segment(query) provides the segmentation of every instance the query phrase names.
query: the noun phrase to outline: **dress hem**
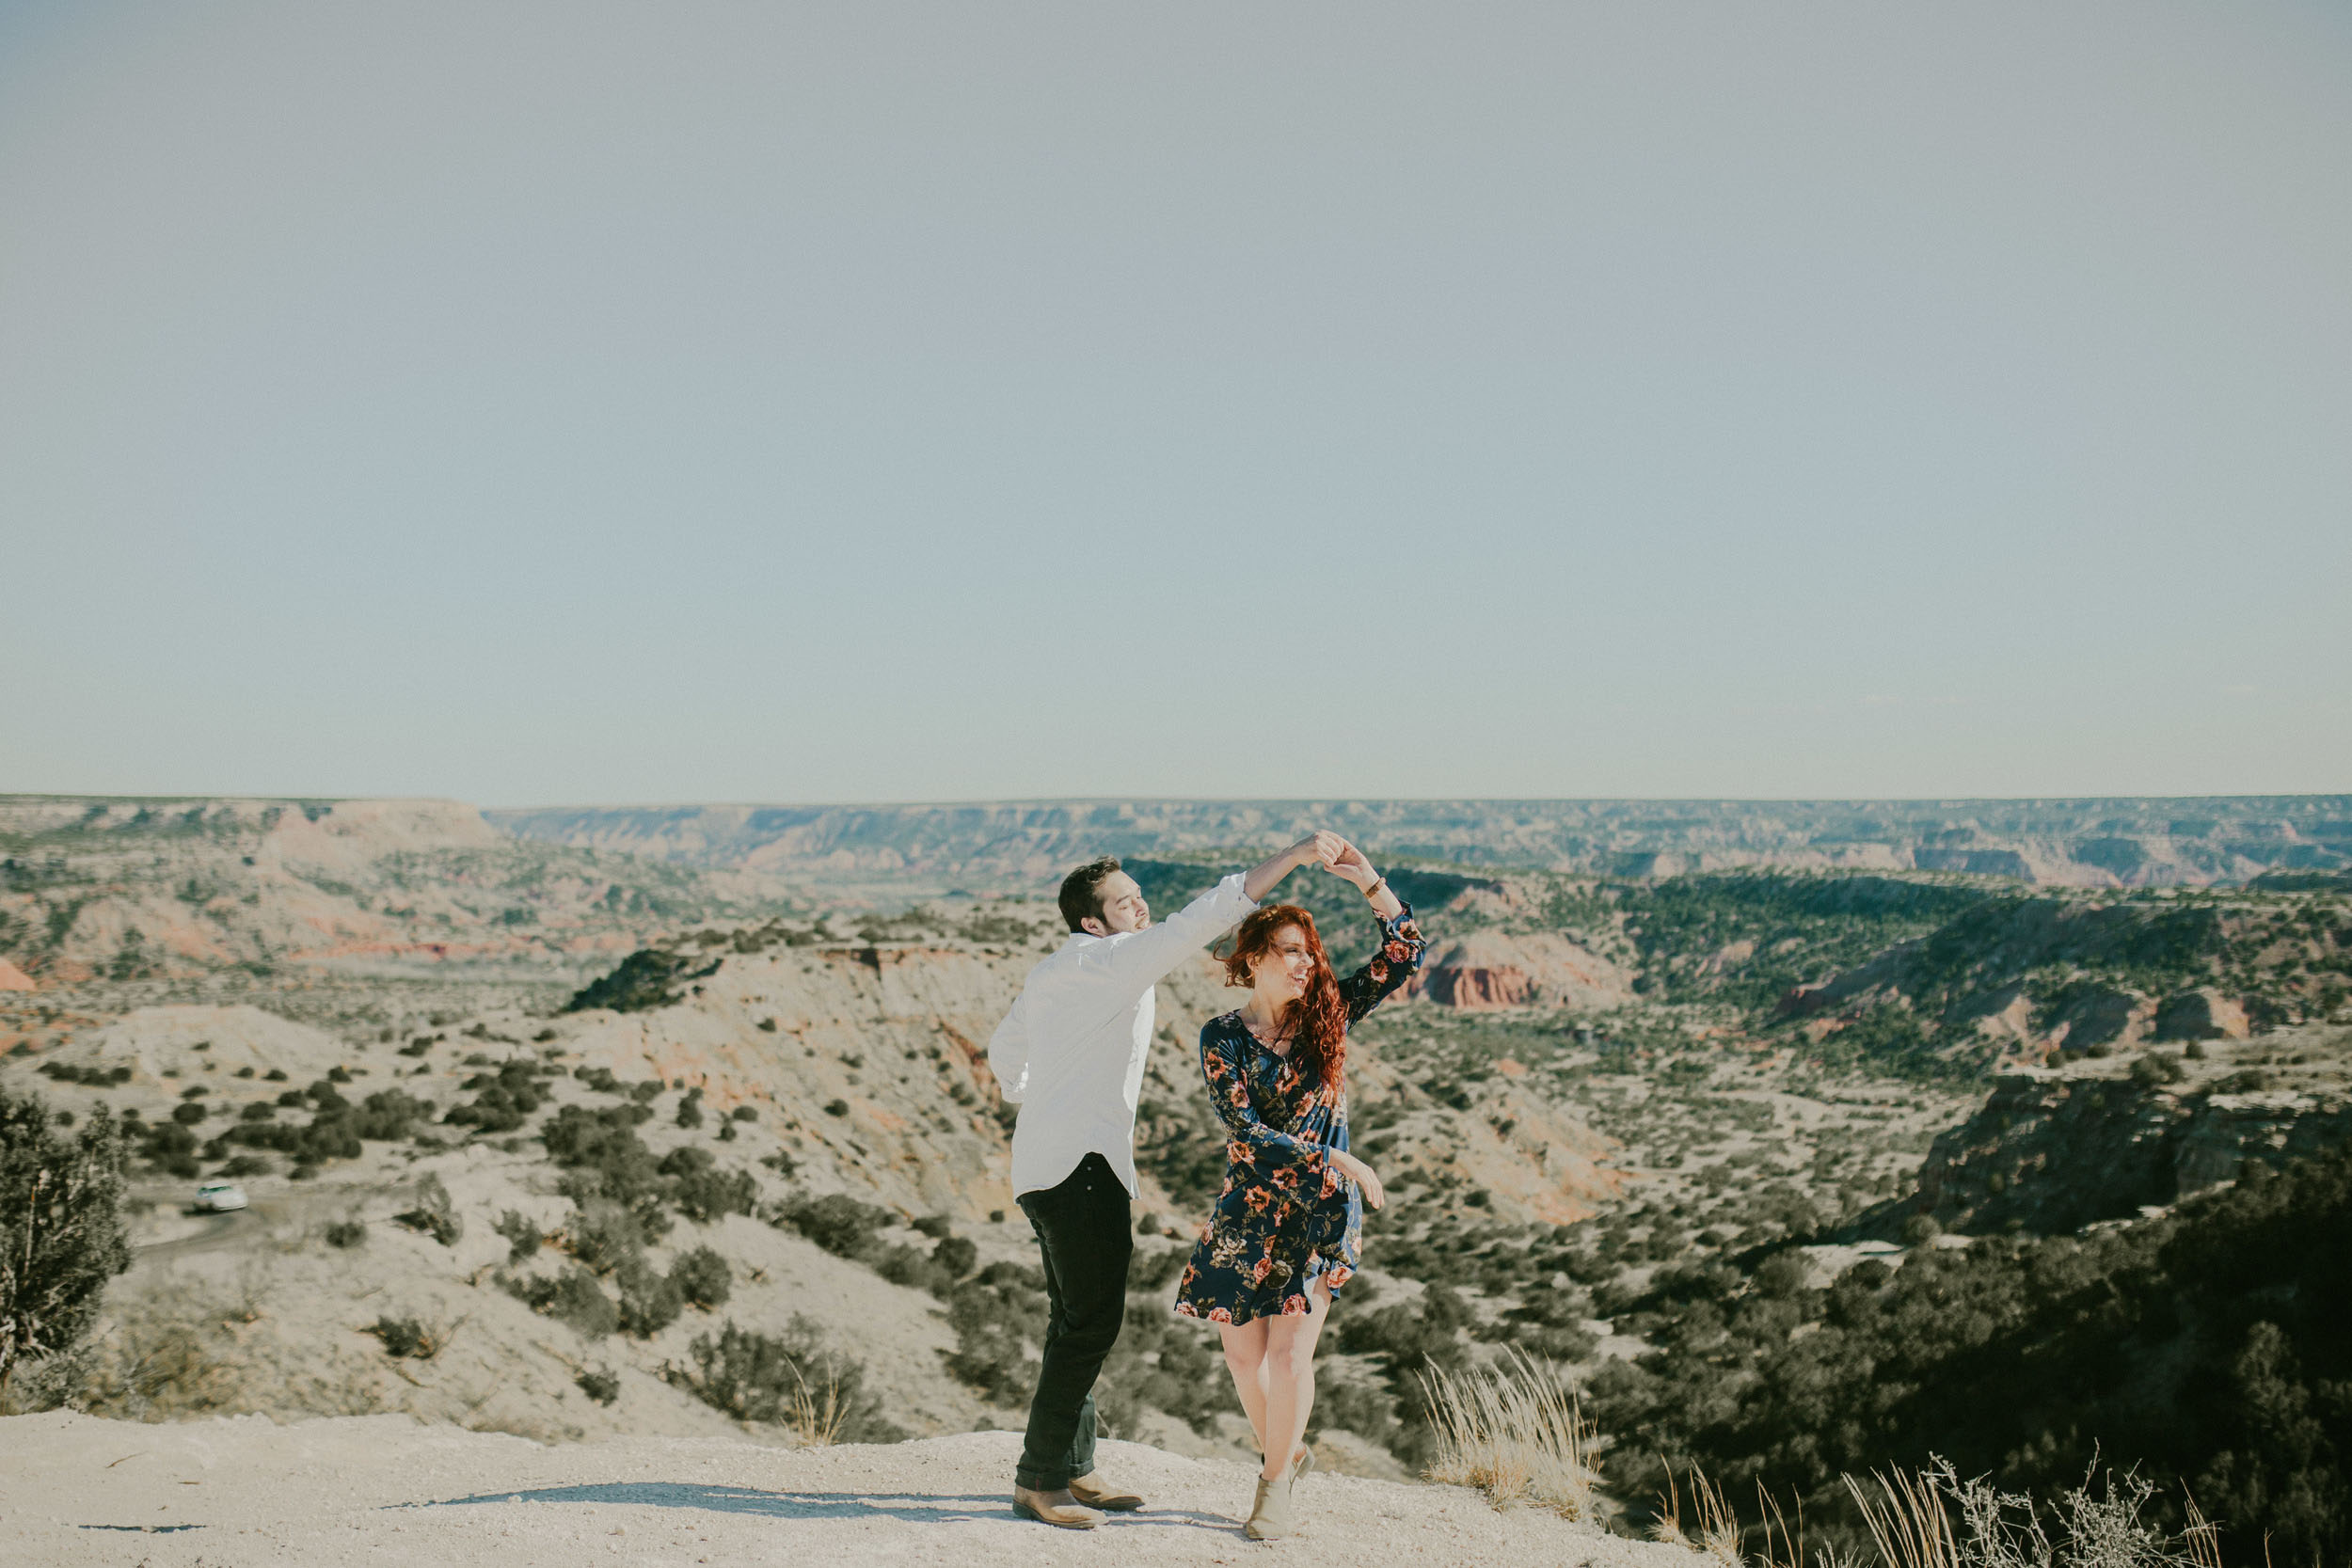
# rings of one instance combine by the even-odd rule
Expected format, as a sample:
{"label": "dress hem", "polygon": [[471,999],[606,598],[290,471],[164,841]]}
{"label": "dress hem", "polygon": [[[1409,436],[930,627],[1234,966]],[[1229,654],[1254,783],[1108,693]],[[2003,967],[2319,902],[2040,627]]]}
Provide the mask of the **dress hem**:
{"label": "dress hem", "polygon": [[[1184,1321],[1232,1326],[1243,1326],[1261,1318],[1274,1318],[1304,1315],[1272,1311],[1254,1311],[1246,1316],[1218,1320],[1211,1314],[1217,1310],[1231,1310],[1220,1306],[1208,1312],[1185,1311],[1186,1305],[1180,1296],[1171,1306],[1171,1314]],[[1348,1279],[1327,1287],[1332,1303],[1336,1307],[1340,1293],[1360,1270],[1359,1266],[1325,1262],[1305,1276],[1302,1291],[1286,1293],[1308,1294],[1316,1281],[1326,1278],[1334,1269],[1345,1266]]]}

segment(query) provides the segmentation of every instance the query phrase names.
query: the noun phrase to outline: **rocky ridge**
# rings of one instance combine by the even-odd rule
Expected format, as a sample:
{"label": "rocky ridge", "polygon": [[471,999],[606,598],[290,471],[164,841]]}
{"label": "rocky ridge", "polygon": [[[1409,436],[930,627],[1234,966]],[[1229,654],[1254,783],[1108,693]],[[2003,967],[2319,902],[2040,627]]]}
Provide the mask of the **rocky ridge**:
{"label": "rocky ridge", "polygon": [[2352,796],[2276,798],[1772,802],[1558,800],[1029,801],[896,806],[755,805],[548,808],[488,813],[500,829],[529,839],[635,852],[693,864],[750,867],[816,881],[891,879],[922,891],[1042,886],[1072,864],[1102,853],[1160,855],[1271,847],[1311,826],[1329,826],[1397,858],[1647,878],[1744,866],[1946,871],[2092,887],[2234,883],[2275,870],[2331,870],[2352,865]]}

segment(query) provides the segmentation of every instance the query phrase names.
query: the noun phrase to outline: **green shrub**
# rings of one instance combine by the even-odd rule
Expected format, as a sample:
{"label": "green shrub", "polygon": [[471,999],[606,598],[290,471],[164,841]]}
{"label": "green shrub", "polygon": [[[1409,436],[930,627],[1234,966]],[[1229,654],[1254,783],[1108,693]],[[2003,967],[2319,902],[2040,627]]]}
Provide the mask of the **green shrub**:
{"label": "green shrub", "polygon": [[656,1169],[669,1180],[669,1197],[695,1224],[707,1224],[726,1213],[753,1213],[758,1199],[757,1182],[745,1171],[718,1169],[714,1159],[706,1149],[683,1145],[663,1158]]}
{"label": "green shrub", "polygon": [[1418,1304],[1400,1304],[1343,1317],[1337,1338],[1343,1353],[1381,1356],[1392,1386],[1400,1386],[1432,1365],[1451,1370],[1462,1364],[1467,1353],[1459,1334],[1475,1321],[1473,1313],[1457,1293],[1440,1284],[1427,1287]]}
{"label": "green shrub", "polygon": [[985,1268],[973,1279],[954,1288],[948,1296],[949,1317],[958,1338],[958,1350],[944,1359],[949,1371],[993,1403],[1010,1406],[1026,1401],[1034,1388],[1036,1357],[1031,1348],[1041,1345],[1047,1306],[1041,1273],[1001,1262]]}
{"label": "green shrub", "polygon": [[123,1214],[125,1149],[121,1130],[102,1108],[71,1140],[54,1131],[49,1107],[38,1095],[19,1095],[0,1087],[0,1409],[5,1409],[8,1386],[21,1364],[72,1352],[95,1321],[106,1283],[131,1261]]}
{"label": "green shrub", "polygon": [[972,1273],[977,1265],[978,1254],[977,1244],[968,1239],[952,1236],[941,1236],[933,1250],[933,1260],[951,1282]]}
{"label": "green shrub", "polygon": [[953,1278],[924,1251],[908,1245],[896,1245],[885,1250],[872,1262],[876,1272],[893,1283],[943,1294],[953,1285]]}
{"label": "green shrub", "polygon": [[1407,1448],[1407,1428],[1398,1418],[1396,1399],[1380,1387],[1355,1378],[1320,1374],[1311,1422],[1311,1436],[1335,1427],[1385,1449]]}
{"label": "green shrub", "polygon": [[840,1193],[785,1205],[776,1214],[777,1221],[797,1230],[824,1249],[838,1256],[854,1259],[870,1254],[876,1243],[876,1232],[892,1219],[888,1212]]}
{"label": "green shrub", "polygon": [[430,1359],[437,1355],[444,1343],[416,1319],[381,1316],[364,1331],[379,1338],[387,1354],[396,1359],[405,1358]]}
{"label": "green shrub", "polygon": [[864,1389],[862,1364],[825,1346],[817,1324],[798,1316],[784,1335],[773,1336],[743,1330],[729,1322],[719,1336],[702,1335],[690,1346],[691,1367],[665,1366],[666,1379],[739,1420],[783,1425],[796,1424],[796,1404],[805,1400],[821,1409],[829,1403],[839,1413],[833,1435],[845,1442],[894,1442],[903,1440],[905,1432],[882,1418],[879,1400]]}
{"label": "green shrub", "polygon": [[1588,1305],[1580,1293],[1538,1288],[1529,1291],[1527,1301],[1505,1311],[1501,1333],[1482,1337],[1500,1338],[1534,1356],[1564,1362],[1582,1361],[1595,1352],[1598,1339],[1582,1325]]}
{"label": "green shrub", "polygon": [[620,1380],[609,1367],[582,1368],[576,1377],[576,1384],[590,1399],[608,1407],[616,1402],[620,1391]]}
{"label": "green shrub", "polygon": [[580,1263],[598,1275],[611,1275],[640,1259],[650,1239],[638,1210],[610,1199],[592,1197],[579,1203],[579,1211],[567,1228],[569,1252]]}
{"label": "green shrub", "polygon": [[653,1155],[632,1129],[644,1119],[641,1106],[613,1107],[593,1114],[579,1106],[565,1105],[543,1125],[540,1136],[555,1163],[571,1170],[594,1173],[596,1193],[624,1202],[659,1194],[662,1181]]}
{"label": "green shrub", "polygon": [[602,1007],[625,1012],[654,1010],[682,999],[681,984],[715,974],[722,960],[715,958],[702,968],[690,968],[693,958],[655,946],[629,955],[613,971],[579,990],[563,1008],[565,1013]]}
{"label": "green shrub", "polygon": [[557,1162],[566,1169],[558,1188],[584,1210],[599,1199],[624,1205],[634,1215],[641,1237],[649,1241],[666,1233],[671,1222],[666,1207],[667,1184],[650,1152],[632,1129],[632,1113],[643,1113],[644,1107],[631,1105],[590,1114],[575,1106],[564,1106],[544,1125],[541,1136]]}
{"label": "green shrub", "polygon": [[432,1106],[400,1090],[389,1089],[370,1093],[348,1117],[352,1132],[360,1139],[388,1142],[404,1141],[411,1136],[416,1123],[428,1119]]}
{"label": "green shrub", "polygon": [[501,1213],[494,1227],[497,1232],[510,1242],[510,1265],[519,1265],[536,1255],[546,1239],[538,1224],[516,1210],[508,1209]]}
{"label": "green shrub", "polygon": [[672,1275],[663,1275],[638,1259],[617,1271],[619,1289],[618,1323],[622,1331],[635,1338],[649,1338],[674,1323],[682,1312],[686,1302],[680,1283]]}
{"label": "green shrub", "polygon": [[164,1173],[184,1179],[193,1179],[199,1174],[200,1167],[196,1158],[198,1141],[187,1128],[175,1122],[151,1124],[137,1123],[126,1117],[123,1128],[125,1134],[138,1136],[137,1150],[141,1159]]}
{"label": "green shrub", "polygon": [[477,1073],[468,1078],[461,1086],[477,1092],[474,1101],[453,1108],[442,1118],[446,1124],[471,1126],[485,1135],[519,1129],[530,1116],[547,1102],[548,1092],[531,1064],[513,1060],[501,1065],[496,1073]]}
{"label": "green shrub", "polygon": [[628,1088],[609,1069],[601,1066],[582,1066],[574,1069],[574,1077],[593,1091],[614,1096],[625,1096]]}
{"label": "green shrub", "polygon": [[452,1198],[437,1176],[429,1174],[420,1185],[418,1204],[415,1208],[394,1216],[395,1222],[429,1235],[445,1247],[453,1245],[463,1236],[464,1221],[455,1212]]}
{"label": "green shrub", "polygon": [[366,1227],[357,1220],[344,1220],[331,1223],[325,1229],[324,1238],[327,1244],[338,1249],[350,1249],[364,1245],[366,1239]]}
{"label": "green shrub", "polygon": [[505,1289],[537,1311],[567,1324],[587,1338],[599,1338],[613,1333],[619,1326],[619,1312],[591,1272],[576,1264],[555,1275],[540,1277],[509,1277],[500,1281]]}
{"label": "green shrub", "polygon": [[722,1306],[730,1298],[733,1274],[725,1259],[712,1248],[705,1245],[695,1247],[681,1255],[673,1264],[671,1275],[687,1304],[707,1310]]}
{"label": "green shrub", "polygon": [[1183,1247],[1170,1247],[1152,1251],[1136,1250],[1132,1257],[1127,1282],[1130,1291],[1157,1291],[1171,1285],[1189,1261],[1190,1251]]}

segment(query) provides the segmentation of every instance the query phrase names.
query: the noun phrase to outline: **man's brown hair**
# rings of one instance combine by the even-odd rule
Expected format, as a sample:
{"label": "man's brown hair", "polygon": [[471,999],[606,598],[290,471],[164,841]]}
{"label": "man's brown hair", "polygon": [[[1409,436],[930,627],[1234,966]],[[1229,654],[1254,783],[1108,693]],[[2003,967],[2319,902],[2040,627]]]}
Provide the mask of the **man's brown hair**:
{"label": "man's brown hair", "polygon": [[1121,869],[1121,863],[1115,857],[1105,856],[1080,866],[1068,875],[1060,886],[1057,904],[1070,930],[1075,932],[1083,929],[1082,921],[1090,918],[1100,921],[1104,915],[1099,890],[1104,879]]}

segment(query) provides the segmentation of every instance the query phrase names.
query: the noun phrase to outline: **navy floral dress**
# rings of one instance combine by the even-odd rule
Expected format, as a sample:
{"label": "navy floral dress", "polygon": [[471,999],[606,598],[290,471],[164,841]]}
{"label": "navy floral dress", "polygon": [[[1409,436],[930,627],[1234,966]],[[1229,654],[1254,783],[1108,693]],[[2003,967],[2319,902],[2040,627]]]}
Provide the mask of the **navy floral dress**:
{"label": "navy floral dress", "polygon": [[[1174,1309],[1180,1316],[1239,1325],[1262,1316],[1304,1314],[1311,1309],[1309,1288],[1321,1275],[1334,1292],[1353,1275],[1360,1257],[1360,1190],[1329,1164],[1326,1150],[1349,1148],[1344,1090],[1308,1083],[1291,1062],[1257,1040],[1235,1011],[1214,1019],[1203,1028],[1200,1049],[1210,1099],[1228,1133],[1228,1170],[1215,1208],[1180,1281]],[[1366,965],[1337,982],[1351,1026],[1406,982],[1421,964],[1426,944],[1406,906],[1391,920],[1380,922],[1380,945]]]}

